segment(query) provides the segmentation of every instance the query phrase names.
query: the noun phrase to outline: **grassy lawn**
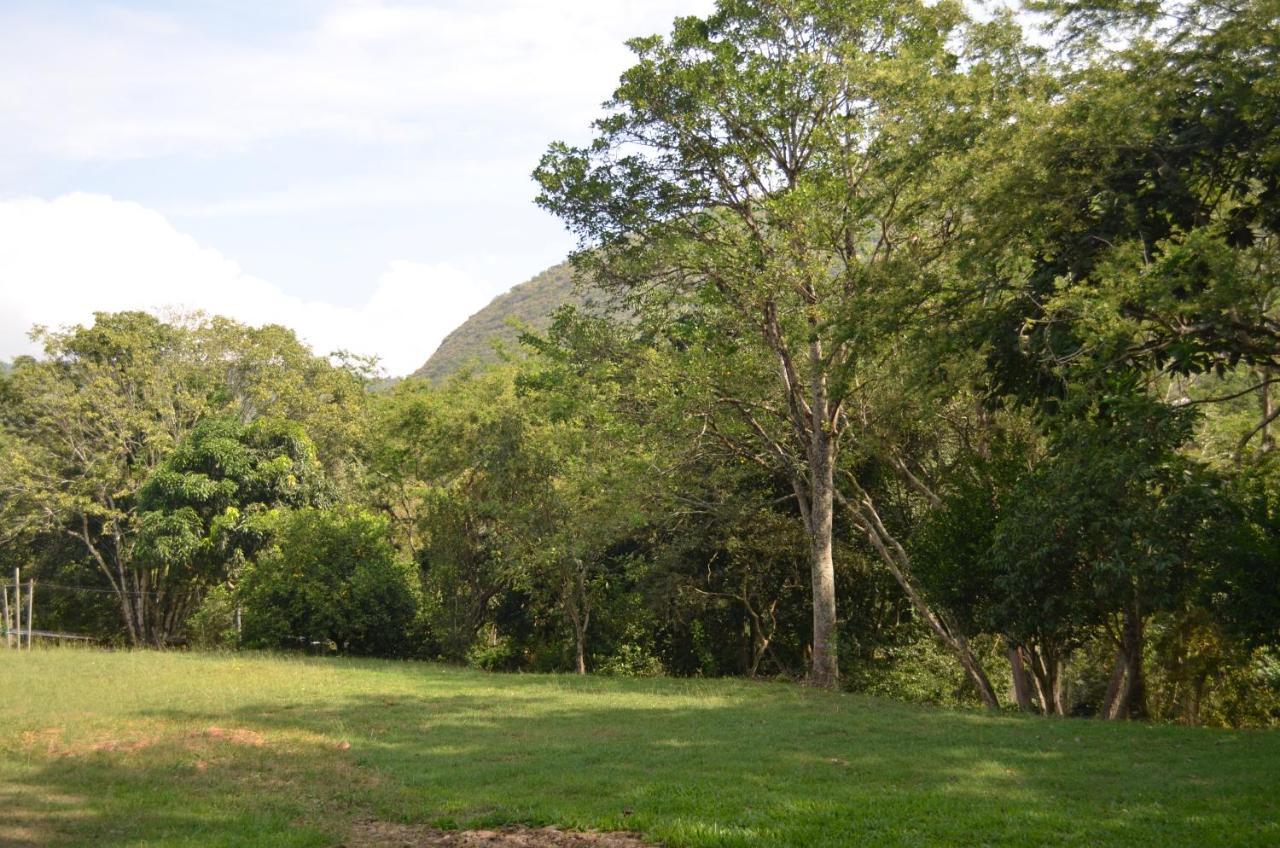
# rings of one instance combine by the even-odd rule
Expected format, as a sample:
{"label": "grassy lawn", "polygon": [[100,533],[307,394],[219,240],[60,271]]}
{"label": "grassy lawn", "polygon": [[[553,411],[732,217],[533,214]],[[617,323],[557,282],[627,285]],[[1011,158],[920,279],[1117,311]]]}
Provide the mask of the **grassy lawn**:
{"label": "grassy lawn", "polygon": [[481,674],[427,664],[271,657],[48,650],[26,655],[0,651],[0,845],[331,846],[341,844],[354,822],[371,819],[459,826],[515,823],[635,831],[669,846],[1011,845],[1280,845],[1280,734],[1005,717],[923,708],[784,685],[725,681],[641,680]]}

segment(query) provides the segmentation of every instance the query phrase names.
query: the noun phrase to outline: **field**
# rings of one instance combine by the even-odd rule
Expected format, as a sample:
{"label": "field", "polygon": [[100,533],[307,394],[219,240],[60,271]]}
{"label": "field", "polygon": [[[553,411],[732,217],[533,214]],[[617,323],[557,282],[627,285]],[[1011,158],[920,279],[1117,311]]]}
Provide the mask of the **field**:
{"label": "field", "polygon": [[426,664],[325,659],[48,650],[22,655],[0,651],[0,845],[191,846],[334,846],[371,823],[423,823],[452,828],[514,823],[632,831],[668,846],[1014,845],[1280,845],[1280,734],[1007,717],[923,708],[784,685],[735,681],[582,679],[568,676],[489,675]]}

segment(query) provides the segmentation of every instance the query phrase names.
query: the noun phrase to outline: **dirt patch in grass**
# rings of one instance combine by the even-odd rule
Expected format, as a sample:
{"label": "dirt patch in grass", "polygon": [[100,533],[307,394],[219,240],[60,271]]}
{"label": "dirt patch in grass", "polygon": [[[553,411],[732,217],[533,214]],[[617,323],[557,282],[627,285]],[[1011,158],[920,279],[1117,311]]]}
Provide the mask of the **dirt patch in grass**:
{"label": "dirt patch in grass", "polygon": [[137,738],[129,740],[109,739],[94,743],[84,750],[93,753],[103,752],[114,753],[124,753],[140,751],[156,745],[160,740],[160,736],[150,736],[152,737]]}
{"label": "dirt patch in grass", "polygon": [[652,843],[645,843],[633,834],[566,831],[555,828],[506,827],[502,828],[458,831],[445,831],[432,828],[377,821],[358,823],[343,848],[450,848],[659,848]]}
{"label": "dirt patch in grass", "polygon": [[211,726],[201,731],[194,731],[181,735],[171,733],[127,731],[121,734],[68,743],[65,739],[62,727],[53,727],[35,731],[25,731],[19,736],[22,750],[33,753],[39,752],[56,757],[74,757],[98,753],[133,753],[165,744],[179,744],[190,750],[207,747],[217,743],[260,748],[267,743],[262,733],[244,728],[226,728]]}

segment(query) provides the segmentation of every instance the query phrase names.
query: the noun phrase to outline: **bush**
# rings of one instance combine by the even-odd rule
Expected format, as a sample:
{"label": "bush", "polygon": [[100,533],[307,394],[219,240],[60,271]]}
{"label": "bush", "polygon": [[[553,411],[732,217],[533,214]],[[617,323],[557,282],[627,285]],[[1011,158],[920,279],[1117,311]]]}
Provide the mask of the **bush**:
{"label": "bush", "polygon": [[[922,626],[916,625],[911,640],[899,644],[881,647],[873,656],[847,669],[844,684],[853,691],[910,702],[947,706],[974,705],[979,703],[976,691],[955,658]],[[970,644],[988,669],[997,669],[999,661],[987,639],[975,638]],[[998,688],[1002,682],[993,681]]]}
{"label": "bush", "polygon": [[486,671],[514,671],[520,667],[522,658],[516,641],[507,636],[500,636],[491,628],[487,628],[467,652],[467,662],[470,667]]}
{"label": "bush", "polygon": [[626,677],[659,677],[666,673],[661,661],[647,648],[643,645],[632,642],[627,642],[618,646],[613,655],[601,662],[597,668],[597,673],[603,675]]}
{"label": "bush", "polygon": [[398,558],[389,542],[386,519],[360,509],[324,510],[308,509],[280,515],[274,533],[275,541],[246,571],[239,593],[243,604],[243,641],[247,646],[271,648],[306,647],[314,643],[332,643],[345,653],[376,656],[406,656],[416,654],[421,643],[419,630],[421,593],[416,567]]}
{"label": "bush", "polygon": [[232,591],[224,585],[219,585],[210,590],[198,608],[191,614],[186,623],[187,632],[190,643],[193,647],[207,650],[233,648],[239,643],[235,619],[236,600]]}

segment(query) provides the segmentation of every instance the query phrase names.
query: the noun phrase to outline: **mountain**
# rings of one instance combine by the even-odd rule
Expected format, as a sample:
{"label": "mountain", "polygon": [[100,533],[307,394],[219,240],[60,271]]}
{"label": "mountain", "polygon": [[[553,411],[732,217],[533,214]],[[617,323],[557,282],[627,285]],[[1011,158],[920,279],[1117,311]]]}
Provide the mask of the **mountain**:
{"label": "mountain", "polygon": [[447,377],[469,364],[485,364],[498,360],[493,345],[496,340],[510,349],[516,347],[521,330],[511,325],[512,320],[535,331],[545,330],[550,324],[553,312],[565,303],[583,307],[589,300],[583,293],[575,289],[573,270],[567,261],[548,269],[496,298],[449,334],[423,366],[413,373],[413,377],[437,380]]}

